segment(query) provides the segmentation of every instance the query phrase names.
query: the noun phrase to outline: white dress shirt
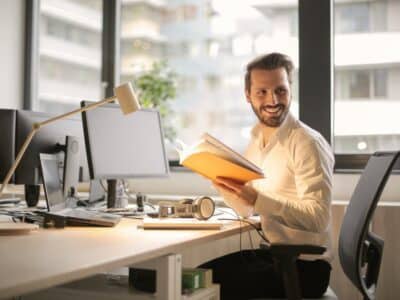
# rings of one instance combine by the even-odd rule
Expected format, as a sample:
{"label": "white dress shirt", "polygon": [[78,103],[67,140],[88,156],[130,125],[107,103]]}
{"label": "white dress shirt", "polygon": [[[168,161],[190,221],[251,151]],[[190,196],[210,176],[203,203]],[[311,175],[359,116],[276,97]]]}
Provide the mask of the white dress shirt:
{"label": "white dress shirt", "polygon": [[223,193],[224,201],[239,214],[246,217],[256,212],[260,215],[262,228],[269,241],[273,243],[308,244],[319,245],[327,247],[327,251],[322,256],[310,255],[301,255],[302,259],[313,260],[319,258],[329,261],[332,259],[330,226],[332,178],[333,174],[334,158],[330,146],[320,134],[295,118],[289,113],[282,124],[269,140],[268,144],[264,146],[261,124],[257,124],[252,131],[252,137],[245,154],[248,159],[260,167],[264,172],[265,178],[256,180],[248,183],[257,190],[258,194],[253,211],[242,205],[230,195]]}

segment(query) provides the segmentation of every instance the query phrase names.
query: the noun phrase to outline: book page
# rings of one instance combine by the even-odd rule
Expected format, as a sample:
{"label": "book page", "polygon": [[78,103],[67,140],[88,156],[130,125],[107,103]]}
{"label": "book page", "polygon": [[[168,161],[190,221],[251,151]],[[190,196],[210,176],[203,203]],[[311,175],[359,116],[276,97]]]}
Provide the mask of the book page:
{"label": "book page", "polygon": [[215,155],[225,160],[249,170],[260,175],[263,175],[263,171],[258,167],[254,164],[238,153],[207,133],[204,133],[201,140],[195,144],[189,147],[184,144],[181,141],[179,147],[176,147],[177,152],[178,151],[180,159],[180,164],[184,164],[183,162],[192,155],[199,153],[210,153]]}
{"label": "book page", "polygon": [[186,167],[209,179],[214,180],[218,177],[226,177],[244,183],[252,180],[259,179],[264,177],[264,175],[253,171],[238,164],[230,161],[212,153],[205,151],[193,153],[188,157],[181,163]]}
{"label": "book page", "polygon": [[214,146],[214,149],[218,149],[218,152],[224,153],[222,157],[229,160],[234,163],[238,164],[255,172],[263,175],[263,171],[257,166],[235,151],[229,147],[224,144],[220,141],[209,134],[208,133],[204,133],[203,135],[203,139],[213,146]]}
{"label": "book page", "polygon": [[200,141],[195,144],[191,146],[184,145],[183,143],[180,144],[180,148],[176,148],[177,152],[179,153],[180,159],[180,161],[181,165],[183,161],[188,157],[193,154],[202,152],[206,152],[214,154],[220,157],[230,161],[232,160],[231,156],[228,155],[228,153],[217,147],[211,143],[204,139],[201,139]]}

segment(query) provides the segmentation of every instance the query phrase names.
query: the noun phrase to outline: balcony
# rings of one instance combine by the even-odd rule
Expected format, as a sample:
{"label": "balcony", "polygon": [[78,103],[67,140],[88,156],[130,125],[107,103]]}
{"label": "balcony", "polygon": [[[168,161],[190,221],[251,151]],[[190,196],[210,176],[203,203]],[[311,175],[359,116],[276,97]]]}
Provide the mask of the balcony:
{"label": "balcony", "polygon": [[335,66],[340,68],[361,66],[359,67],[378,65],[383,65],[400,64],[400,32],[384,32],[380,33],[365,33],[336,35],[335,40],[334,53],[335,51]]}
{"label": "balcony", "polygon": [[69,63],[80,65],[98,70],[100,70],[101,66],[101,50],[99,49],[88,48],[63,40],[48,36],[41,36],[41,44],[39,50],[39,55],[47,57]]}
{"label": "balcony", "polygon": [[102,12],[94,9],[87,8],[72,2],[61,0],[47,0],[45,1],[41,1],[41,6],[40,8],[41,14],[55,18],[85,28],[91,29],[100,33],[102,29]]}
{"label": "balcony", "polygon": [[45,100],[51,102],[63,104],[76,104],[78,108],[81,100],[98,101],[101,97],[101,92],[100,81],[97,86],[95,82],[90,84],[84,83],[73,82],[54,80],[46,78],[42,78],[40,82],[39,89],[39,94],[38,98],[41,100]]}
{"label": "balcony", "polygon": [[400,134],[399,114],[400,110],[400,100],[386,100],[382,99],[376,100],[366,100],[351,100],[337,101],[335,102],[334,127],[334,132],[336,136],[378,135],[387,135]]}
{"label": "balcony", "polygon": [[165,0],[122,0],[122,6],[126,6],[131,5],[140,4],[144,3],[154,7],[162,8],[160,7],[166,7],[167,5]]}

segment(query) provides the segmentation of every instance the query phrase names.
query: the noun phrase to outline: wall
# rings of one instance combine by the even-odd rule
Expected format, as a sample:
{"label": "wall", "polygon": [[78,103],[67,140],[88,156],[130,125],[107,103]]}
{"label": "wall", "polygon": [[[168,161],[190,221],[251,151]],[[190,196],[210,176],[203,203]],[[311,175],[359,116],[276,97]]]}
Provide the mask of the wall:
{"label": "wall", "polygon": [[[181,172],[171,172],[169,178],[157,179],[140,179],[130,180],[130,187],[132,192],[141,192],[151,194],[180,195],[190,196],[191,195],[216,195],[216,192],[209,181],[193,173],[185,172],[179,171]],[[333,182],[333,199],[335,200],[348,201],[350,198],[359,179],[359,175],[355,174],[335,174]],[[389,180],[385,189],[382,194],[381,201],[400,201],[400,193],[398,188],[400,185],[400,175],[392,175]]]}
{"label": "wall", "polygon": [[0,102],[0,108],[21,108],[23,101],[23,78],[24,52],[25,0],[2,0],[0,3],[0,18],[1,22],[0,31],[0,38],[1,42],[0,53],[0,64],[1,68],[0,73],[0,89],[1,93]]}

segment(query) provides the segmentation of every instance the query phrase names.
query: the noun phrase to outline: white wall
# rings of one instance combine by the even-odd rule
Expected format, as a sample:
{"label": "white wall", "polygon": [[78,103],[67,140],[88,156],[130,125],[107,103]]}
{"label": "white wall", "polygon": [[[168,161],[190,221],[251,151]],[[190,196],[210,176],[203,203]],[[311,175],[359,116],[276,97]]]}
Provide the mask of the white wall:
{"label": "white wall", "polygon": [[[129,181],[131,191],[136,192],[141,192],[151,194],[176,195],[188,196],[195,195],[207,195],[212,196],[216,195],[216,192],[209,181],[194,173],[184,172],[171,172],[170,177],[161,179],[137,179]],[[359,174],[335,174],[333,182],[333,200],[345,201],[349,200],[354,190],[360,176]],[[392,175],[389,180],[382,194],[381,201],[400,201],[400,175]]]}
{"label": "white wall", "polygon": [[23,76],[24,52],[25,0],[0,0],[0,39],[1,43],[0,52],[0,89],[1,93],[0,100],[0,108],[21,108],[23,101]]}

